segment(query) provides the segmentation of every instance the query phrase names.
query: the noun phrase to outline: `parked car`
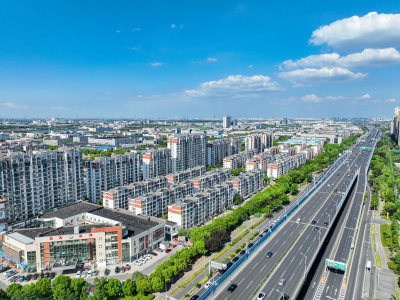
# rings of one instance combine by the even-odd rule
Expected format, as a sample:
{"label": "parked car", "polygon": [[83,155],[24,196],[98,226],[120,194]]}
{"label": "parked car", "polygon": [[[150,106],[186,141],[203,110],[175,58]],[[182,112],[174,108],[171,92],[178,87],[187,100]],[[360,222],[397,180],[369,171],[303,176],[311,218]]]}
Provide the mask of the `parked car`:
{"label": "parked car", "polygon": [[169,248],[167,249],[163,252],[168,253],[172,251],[173,250]]}
{"label": "parked car", "polygon": [[115,273],[120,273],[120,268],[117,266],[115,269]]}
{"label": "parked car", "polygon": [[254,244],[253,243],[249,243],[248,246],[248,248],[250,248],[254,246]]}
{"label": "parked car", "polygon": [[53,272],[49,273],[49,277],[50,279],[54,279],[55,278],[55,274],[56,273]]}
{"label": "parked car", "polygon": [[26,277],[25,275],[25,281],[30,281],[32,277],[31,273],[30,275],[29,273]]}
{"label": "parked car", "polygon": [[232,260],[232,262],[235,262],[239,260],[239,257],[235,256]]}
{"label": "parked car", "polygon": [[76,278],[80,278],[82,273],[80,270],[76,273]]}
{"label": "parked car", "polygon": [[213,282],[209,281],[205,283],[204,288],[207,289],[213,284],[211,283]]}
{"label": "parked car", "polygon": [[243,249],[240,251],[240,255],[244,255],[246,252],[247,251]]}
{"label": "parked car", "polygon": [[128,264],[127,264],[123,267],[127,270],[131,270],[131,266]]}
{"label": "parked car", "polygon": [[98,275],[98,274],[97,270],[93,270],[93,273],[92,274],[94,277]]}
{"label": "parked car", "polygon": [[25,278],[24,276],[19,276],[18,281],[19,282],[23,282]]}
{"label": "parked car", "polygon": [[38,273],[35,273],[32,277],[33,280],[37,280],[37,279],[39,275]]}
{"label": "parked car", "polygon": [[121,273],[125,273],[126,270],[125,267],[121,267],[120,269]]}
{"label": "parked car", "polygon": [[107,276],[110,274],[110,270],[106,268],[104,271],[104,275]]}
{"label": "parked car", "polygon": [[81,278],[86,278],[87,276],[87,272],[85,271],[83,271],[81,275]]}
{"label": "parked car", "polygon": [[260,292],[257,297],[257,300],[261,300],[265,298],[266,295],[264,294],[266,293]]}
{"label": "parked car", "polygon": [[201,296],[195,295],[191,296],[192,297],[188,300],[196,300]]}

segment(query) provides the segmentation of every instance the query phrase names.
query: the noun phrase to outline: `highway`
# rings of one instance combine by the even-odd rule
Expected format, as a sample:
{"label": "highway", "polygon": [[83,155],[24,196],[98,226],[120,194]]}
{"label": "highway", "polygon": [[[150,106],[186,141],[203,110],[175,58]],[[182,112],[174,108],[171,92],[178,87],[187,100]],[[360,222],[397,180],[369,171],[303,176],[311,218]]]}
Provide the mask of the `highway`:
{"label": "highway", "polygon": [[[367,182],[367,176],[364,169],[369,165],[369,160],[364,160],[360,166],[360,173],[354,195],[351,201],[351,205],[343,221],[336,230],[341,231],[336,240],[332,238],[328,246],[329,252],[324,253],[319,265],[318,270],[313,279],[310,288],[305,298],[312,299],[343,299],[346,291],[352,300],[356,293],[360,299],[361,298],[359,293],[361,289],[360,285],[355,289],[354,279],[351,286],[343,285],[344,281],[344,272],[324,267],[326,258],[345,263],[349,266],[350,253],[354,246],[355,235],[357,231],[358,219],[360,213]],[[355,251],[355,253],[352,266],[358,265],[358,261],[360,256],[360,251]],[[364,214],[362,220],[361,227],[361,235],[363,237],[366,214]],[[375,142],[371,142],[372,150],[364,150],[367,156],[374,150]],[[363,274],[364,268],[361,268],[362,274],[358,274],[363,279]],[[357,271],[353,272],[354,277]],[[325,280],[318,280],[318,278],[323,279]],[[321,273],[325,270],[325,273]]]}
{"label": "highway", "polygon": [[[280,288],[282,292],[293,295],[298,288],[304,274],[305,268],[307,268],[313,255],[319,247],[328,228],[323,223],[328,221],[328,226],[336,212],[337,206],[360,164],[366,157],[360,149],[366,143],[361,141],[344,164],[338,168],[335,172],[291,218],[278,232],[274,235],[246,262],[223,285],[213,297],[217,299],[250,299],[253,293],[277,263],[275,270],[270,274],[260,290],[266,293],[268,299],[279,299],[280,295],[276,289]],[[238,284],[238,288],[231,294],[226,291],[231,282]],[[281,278],[286,278],[286,283],[282,286],[277,285]],[[270,258],[266,258],[265,253],[271,251],[275,254]],[[285,255],[286,251],[295,240],[295,243]],[[315,226],[309,223],[313,220],[317,221]],[[302,219],[300,223],[295,222],[298,218]],[[278,263],[282,255],[284,259]],[[315,230],[316,226],[320,230]]]}

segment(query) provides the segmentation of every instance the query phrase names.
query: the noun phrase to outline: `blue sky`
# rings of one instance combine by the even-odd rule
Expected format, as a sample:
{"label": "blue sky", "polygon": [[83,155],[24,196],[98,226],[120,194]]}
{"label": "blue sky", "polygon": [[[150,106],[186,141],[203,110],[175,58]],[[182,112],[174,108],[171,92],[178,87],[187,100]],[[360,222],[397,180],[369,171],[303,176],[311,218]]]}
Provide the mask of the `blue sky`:
{"label": "blue sky", "polygon": [[279,1],[41,1],[15,1],[3,0],[0,4],[0,117],[134,118],[139,117],[221,117],[226,114],[236,117],[390,117],[400,100],[399,80],[400,76],[400,7],[397,0],[379,1]]}

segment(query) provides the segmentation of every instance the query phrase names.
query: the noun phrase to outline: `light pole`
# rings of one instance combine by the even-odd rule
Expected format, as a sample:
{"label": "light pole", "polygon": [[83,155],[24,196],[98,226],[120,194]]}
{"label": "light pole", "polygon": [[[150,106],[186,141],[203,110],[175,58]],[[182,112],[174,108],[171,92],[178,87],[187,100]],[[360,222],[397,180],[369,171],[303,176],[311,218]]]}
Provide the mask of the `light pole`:
{"label": "light pole", "polygon": [[305,268],[304,273],[304,277],[306,277],[306,257],[307,259],[306,255],[301,252],[299,253],[304,256],[304,262]]}
{"label": "light pole", "polygon": [[329,219],[329,225],[328,223],[329,227],[331,223],[330,214],[329,213],[325,213],[328,215]]}
{"label": "light pole", "polygon": [[321,233],[318,229],[319,237],[319,246],[321,243]]}

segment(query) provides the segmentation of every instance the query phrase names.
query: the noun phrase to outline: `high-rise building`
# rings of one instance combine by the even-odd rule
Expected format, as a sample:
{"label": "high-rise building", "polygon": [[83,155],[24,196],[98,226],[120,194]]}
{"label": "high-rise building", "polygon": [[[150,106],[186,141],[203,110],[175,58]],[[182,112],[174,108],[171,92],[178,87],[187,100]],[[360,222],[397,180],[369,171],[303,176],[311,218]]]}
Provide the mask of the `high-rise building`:
{"label": "high-rise building", "polygon": [[0,198],[6,201],[6,213],[9,221],[17,221],[24,220],[37,215],[44,211],[68,204],[76,202],[83,199],[85,192],[83,166],[82,153],[78,150],[64,148],[56,151],[36,151],[29,154],[18,152],[11,153],[5,157],[0,158]]}
{"label": "high-rise building", "polygon": [[394,111],[394,114],[391,126],[391,133],[393,137],[396,141],[399,146],[400,142],[400,107],[396,107]]}
{"label": "high-rise building", "polygon": [[166,148],[162,149],[155,149],[147,151],[143,156],[143,178],[144,180],[160,176],[164,176],[172,173],[171,149]]}
{"label": "high-rise building", "polygon": [[224,116],[223,119],[223,128],[230,128],[232,124],[231,117],[229,116]]}
{"label": "high-rise building", "polygon": [[86,179],[87,195],[88,199],[94,202],[101,199],[102,191],[129,184],[141,180],[141,155],[138,153],[129,153],[122,155],[113,155],[110,157],[97,157],[93,160],[86,161]]}
{"label": "high-rise building", "polygon": [[265,133],[254,134],[246,136],[245,141],[245,149],[248,150],[253,150],[259,153],[264,151],[264,149],[269,148],[273,146],[273,134],[268,132],[263,132]]}
{"label": "high-rise building", "polygon": [[198,166],[206,165],[207,161],[207,149],[206,134],[191,134],[187,135],[178,135],[168,138],[168,148],[171,149],[172,165],[172,171],[173,173],[181,171]]}
{"label": "high-rise building", "polygon": [[237,153],[241,150],[241,141],[240,137],[235,137],[237,138],[232,138],[220,139],[208,142],[208,150],[207,163],[209,166],[222,165],[224,158]]}

